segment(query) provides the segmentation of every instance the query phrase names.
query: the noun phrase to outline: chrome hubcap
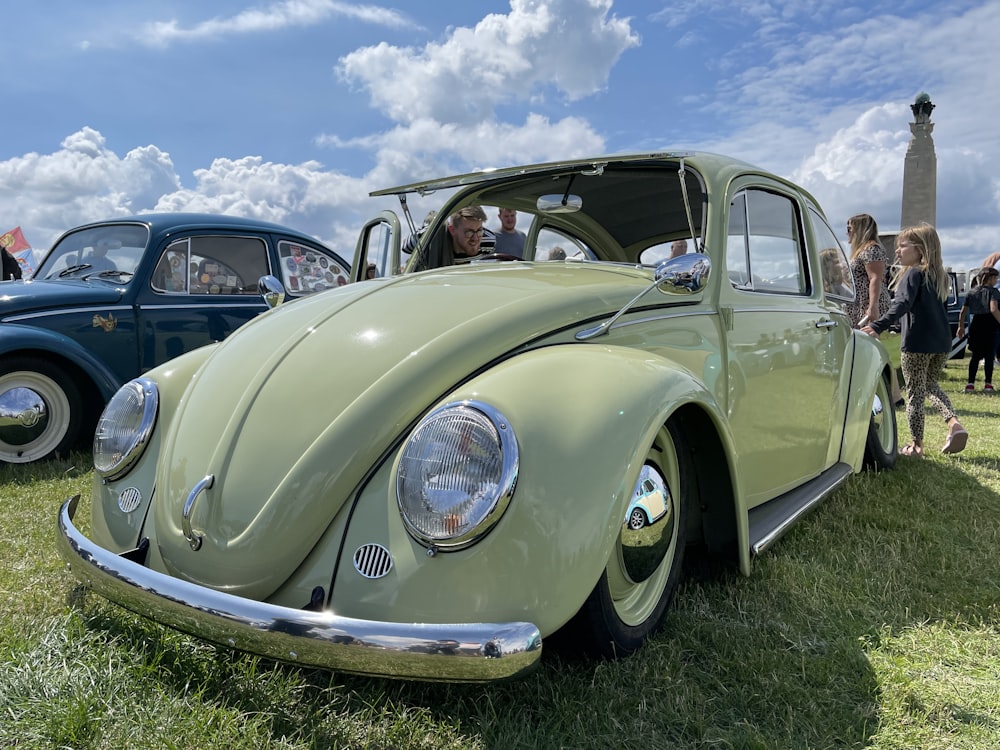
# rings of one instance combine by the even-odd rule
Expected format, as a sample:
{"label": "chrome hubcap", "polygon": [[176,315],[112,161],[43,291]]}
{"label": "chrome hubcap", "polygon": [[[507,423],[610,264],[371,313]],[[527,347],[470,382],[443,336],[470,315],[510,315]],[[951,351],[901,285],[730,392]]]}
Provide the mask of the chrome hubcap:
{"label": "chrome hubcap", "polygon": [[[659,566],[669,549],[674,538],[674,525],[675,517],[674,500],[664,477],[653,467],[647,464],[643,467],[634,494],[641,496],[644,506],[649,510],[648,515],[636,507],[632,515],[639,514],[643,517],[638,527],[634,524],[631,515],[622,528],[621,539],[622,565],[629,579],[635,583],[641,583],[650,577]],[[646,515],[650,518],[648,525],[644,524]]]}
{"label": "chrome hubcap", "polygon": [[38,439],[47,429],[49,421],[49,409],[41,394],[32,389],[24,387],[16,387],[0,393],[0,442],[13,446],[26,445]]}

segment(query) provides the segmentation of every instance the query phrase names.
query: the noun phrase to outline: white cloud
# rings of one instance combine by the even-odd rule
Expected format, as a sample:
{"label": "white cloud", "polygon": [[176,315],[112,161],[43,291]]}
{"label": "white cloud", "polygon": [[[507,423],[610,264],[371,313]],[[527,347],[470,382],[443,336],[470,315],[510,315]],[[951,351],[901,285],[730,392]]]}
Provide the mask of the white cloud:
{"label": "white cloud", "polygon": [[35,248],[47,248],[61,232],[77,224],[109,216],[130,214],[150,207],[160,195],[179,189],[180,183],[168,155],[153,146],[134,149],[121,158],[106,147],[104,136],[91,128],[84,128],[62,140],[60,151],[44,155],[31,153],[0,163],[0,193],[6,215],[18,216],[22,226],[31,227],[31,235],[26,237]]}
{"label": "white cloud", "polygon": [[233,35],[269,32],[287,28],[313,26],[338,16],[393,28],[412,27],[412,21],[397,11],[382,7],[329,0],[283,0],[260,9],[250,9],[227,18],[214,18],[185,28],[176,20],[151,22],[143,25],[135,37],[141,44],[163,48],[177,41],[195,41]]}
{"label": "white cloud", "polygon": [[626,50],[640,43],[628,20],[609,15],[613,0],[511,0],[511,11],[508,15],[490,14],[472,28],[453,28],[444,41],[427,43],[422,49],[396,47],[385,43],[356,50],[341,58],[338,72],[344,80],[368,91],[372,106],[399,124],[431,119],[444,123],[473,124],[492,118],[496,105],[554,89],[571,102],[594,93],[606,85],[610,70]]}
{"label": "white cloud", "polygon": [[268,162],[257,156],[238,159],[215,159],[209,168],[195,171],[195,187],[182,189],[163,195],[151,209],[158,211],[189,211],[227,214],[252,217],[293,226],[333,245],[350,259],[358,227],[372,210],[366,197],[369,190],[364,180],[325,170],[322,164],[315,162],[291,165]]}

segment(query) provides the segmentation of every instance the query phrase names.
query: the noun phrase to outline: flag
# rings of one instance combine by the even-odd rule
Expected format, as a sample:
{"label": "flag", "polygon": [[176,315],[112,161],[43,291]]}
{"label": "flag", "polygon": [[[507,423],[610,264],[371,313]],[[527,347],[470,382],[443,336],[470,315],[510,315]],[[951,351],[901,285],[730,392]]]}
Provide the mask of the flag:
{"label": "flag", "polygon": [[35,270],[35,262],[33,250],[24,237],[20,225],[0,236],[0,247],[8,251],[18,262],[24,279],[30,279]]}
{"label": "flag", "polygon": [[0,247],[5,249],[13,255],[19,251],[31,248],[30,244],[25,240],[20,225],[0,236]]}
{"label": "flag", "polygon": [[26,280],[32,278],[36,269],[35,257],[32,249],[28,248],[19,252],[13,254],[13,256],[20,266],[22,273],[22,278]]}

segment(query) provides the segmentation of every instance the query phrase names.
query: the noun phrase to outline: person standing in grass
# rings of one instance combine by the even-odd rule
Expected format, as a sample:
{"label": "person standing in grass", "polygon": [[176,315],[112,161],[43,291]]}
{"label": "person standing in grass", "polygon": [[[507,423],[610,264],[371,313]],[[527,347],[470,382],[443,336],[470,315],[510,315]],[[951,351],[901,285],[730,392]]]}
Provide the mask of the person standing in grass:
{"label": "person standing in grass", "polygon": [[[1000,252],[994,252],[987,256],[982,265],[983,268],[991,267],[1000,270]],[[993,355],[996,365],[1000,365],[1000,332],[999,330],[994,339],[993,350]]]}
{"label": "person standing in grass", "polygon": [[1000,328],[1000,292],[995,288],[1000,275],[1000,270],[988,265],[978,272],[973,282],[973,288],[966,297],[960,313],[957,334],[960,339],[964,334],[967,315],[971,313],[972,317],[968,332],[968,346],[970,354],[966,392],[974,392],[979,363],[983,360],[985,381],[984,392],[994,392],[992,381],[996,337]]}
{"label": "person standing in grass", "polygon": [[[886,314],[892,301],[887,280],[889,257],[881,244],[877,222],[867,212],[852,216],[847,223],[847,234],[850,245],[849,271],[853,277],[856,294],[855,300],[846,304],[844,309],[853,327],[857,328]],[[893,368],[891,383],[893,404],[902,406],[902,395]]]}
{"label": "person standing in grass", "polygon": [[969,435],[959,421],[949,399],[939,385],[939,380],[949,357],[952,339],[945,303],[949,290],[949,278],[942,262],[940,239],[934,227],[925,223],[904,229],[898,234],[896,259],[904,268],[894,281],[895,297],[888,311],[877,320],[861,327],[863,332],[877,337],[897,321],[901,321],[901,366],[908,394],[906,413],[913,442],[900,450],[901,455],[922,457],[924,452],[924,400],[928,397],[941,414],[949,429],[942,453],[957,453],[965,448]]}

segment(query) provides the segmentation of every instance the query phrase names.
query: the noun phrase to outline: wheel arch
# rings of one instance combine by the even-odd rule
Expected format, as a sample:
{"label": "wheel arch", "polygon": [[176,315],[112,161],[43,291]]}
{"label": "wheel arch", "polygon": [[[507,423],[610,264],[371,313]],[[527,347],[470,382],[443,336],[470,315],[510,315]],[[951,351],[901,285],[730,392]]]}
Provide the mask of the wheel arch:
{"label": "wheel arch", "polygon": [[693,466],[696,485],[693,489],[694,507],[689,509],[687,535],[688,540],[700,543],[711,557],[741,563],[739,550],[747,545],[739,545],[741,525],[737,522],[740,516],[733,482],[731,452],[717,423],[701,405],[687,402],[670,414],[668,420],[677,420],[685,437]]}
{"label": "wheel arch", "polygon": [[863,467],[866,444],[873,400],[879,380],[888,373],[891,377],[892,364],[888,352],[878,339],[856,331],[853,337],[854,347],[851,383],[844,428],[844,438],[841,454],[841,461],[850,465],[855,473],[860,472]]}
{"label": "wheel arch", "polygon": [[[514,502],[502,524],[516,528],[515,536],[536,551],[546,544],[546,553],[536,562],[560,582],[560,595],[576,599],[575,611],[599,580],[623,524],[647,451],[658,431],[676,419],[699,477],[695,507],[687,514],[697,542],[703,542],[712,554],[733,558],[740,532],[746,537],[746,523],[740,524],[732,477],[732,447],[723,408],[696,376],[668,359],[626,347],[573,344],[525,352],[478,375],[448,395],[446,400],[481,399],[491,402],[513,424],[519,441],[530,435],[520,447],[522,463]],[[589,382],[602,384],[596,388],[577,388],[572,380],[553,387],[551,373],[586,372]],[[561,532],[555,540],[533,540],[540,512]],[[550,599],[547,606],[571,616],[568,602],[554,603]],[[601,447],[599,454],[580,459],[582,446]],[[600,436],[599,442],[586,443],[585,434]],[[564,538],[570,540],[562,553],[556,549]],[[525,504],[534,509],[519,519]],[[564,421],[564,430],[552,428]]]}
{"label": "wheel arch", "polygon": [[71,338],[52,332],[19,325],[3,324],[0,328],[0,357],[7,359],[14,357],[34,358],[45,362],[59,369],[74,383],[80,394],[85,409],[82,419],[81,445],[94,428],[105,405],[121,384],[119,380],[107,365]]}
{"label": "wheel arch", "polygon": [[89,381],[91,392],[106,403],[121,385],[121,381],[107,364],[70,337],[51,331],[18,324],[3,323],[0,327],[0,356],[28,356],[42,358],[70,373],[81,388]]}

